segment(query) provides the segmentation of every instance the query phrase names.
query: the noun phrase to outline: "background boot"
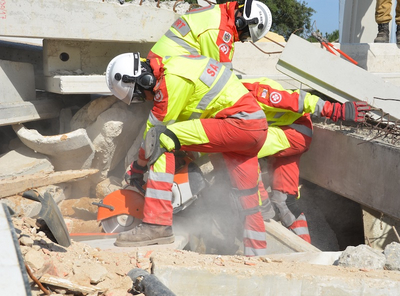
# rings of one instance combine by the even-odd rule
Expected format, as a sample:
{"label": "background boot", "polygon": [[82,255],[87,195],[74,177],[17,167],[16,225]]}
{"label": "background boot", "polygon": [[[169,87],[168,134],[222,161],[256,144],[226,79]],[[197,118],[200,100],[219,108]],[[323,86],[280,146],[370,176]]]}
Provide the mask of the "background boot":
{"label": "background boot", "polygon": [[128,231],[119,233],[115,243],[114,244],[119,247],[137,247],[150,245],[157,244],[168,244],[174,242],[174,237],[171,226],[158,225],[146,223],[142,223],[134,228]]}
{"label": "background boot", "polygon": [[309,243],[311,243],[311,239],[308,227],[308,224],[305,216],[303,212],[293,223],[293,224],[288,227],[288,229],[289,229],[301,238]]}
{"label": "background boot", "polygon": [[374,40],[374,43],[388,43],[389,41],[389,23],[385,23],[383,24],[378,24],[378,32],[377,36]]}
{"label": "background boot", "polygon": [[399,46],[400,44],[400,24],[397,24],[396,37],[396,42]]}

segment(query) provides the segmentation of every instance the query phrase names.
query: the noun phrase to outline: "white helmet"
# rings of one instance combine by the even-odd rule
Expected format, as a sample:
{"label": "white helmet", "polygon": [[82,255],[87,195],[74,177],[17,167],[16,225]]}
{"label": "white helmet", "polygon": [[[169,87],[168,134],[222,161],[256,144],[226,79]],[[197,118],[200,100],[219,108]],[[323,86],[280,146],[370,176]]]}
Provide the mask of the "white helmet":
{"label": "white helmet", "polygon": [[[270,29],[272,24],[272,16],[270,11],[268,7],[263,3],[259,1],[253,0],[246,0],[244,5],[243,12],[243,18],[248,26],[250,36],[252,42],[256,42],[266,35]],[[242,35],[242,41],[244,39]]]}
{"label": "white helmet", "polygon": [[145,101],[145,96],[142,89],[148,90],[152,90],[155,85],[156,80],[149,65],[141,61],[139,52],[135,53],[126,53],[118,55],[111,60],[107,67],[105,76],[107,85],[113,95],[127,104],[143,102]]}

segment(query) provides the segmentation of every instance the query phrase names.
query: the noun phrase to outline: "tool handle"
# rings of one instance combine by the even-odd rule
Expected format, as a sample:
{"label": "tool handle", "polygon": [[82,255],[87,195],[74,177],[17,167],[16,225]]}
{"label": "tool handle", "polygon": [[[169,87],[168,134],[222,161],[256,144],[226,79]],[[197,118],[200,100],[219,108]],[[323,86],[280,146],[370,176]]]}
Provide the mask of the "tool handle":
{"label": "tool handle", "polygon": [[359,63],[353,59],[349,56],[339,49],[336,48],[330,43],[327,43],[331,46],[339,53],[351,62],[355,64],[356,65]]}
{"label": "tool handle", "polygon": [[39,202],[41,202],[40,198],[39,197],[39,193],[33,190],[31,190],[24,192],[21,196],[31,200]]}
{"label": "tool handle", "polygon": [[334,51],[331,49],[329,45],[324,42],[322,43],[325,48],[331,53],[335,55],[336,55]]}
{"label": "tool handle", "polygon": [[92,202],[93,205],[95,205],[99,207],[103,207],[108,209],[112,211],[114,210],[114,207],[110,205],[105,204],[101,201],[102,202]]}

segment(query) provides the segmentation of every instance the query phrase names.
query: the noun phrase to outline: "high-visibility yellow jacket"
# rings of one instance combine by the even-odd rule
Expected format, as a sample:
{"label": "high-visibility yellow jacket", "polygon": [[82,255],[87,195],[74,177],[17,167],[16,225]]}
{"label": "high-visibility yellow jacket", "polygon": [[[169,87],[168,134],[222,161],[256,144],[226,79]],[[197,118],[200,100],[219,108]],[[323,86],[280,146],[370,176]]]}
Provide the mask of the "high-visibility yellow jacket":
{"label": "high-visibility yellow jacket", "polygon": [[194,9],[178,18],[170,28],[152,48],[147,58],[161,57],[181,55],[201,55],[210,57],[226,65],[230,69],[232,68],[231,63],[233,57],[234,47],[234,42],[239,40],[237,30],[235,24],[235,10],[238,6],[237,2],[227,2],[227,3]]}
{"label": "high-visibility yellow jacket", "polygon": [[265,77],[252,79],[242,79],[241,81],[245,86],[254,96],[267,117],[268,125],[268,130],[267,139],[263,147],[259,153],[259,158],[271,155],[290,147],[289,142],[284,132],[280,127],[283,126],[289,126],[307,136],[312,137],[312,129],[293,123],[298,119],[306,114],[312,114],[319,117],[331,117],[335,104],[341,103],[333,103],[323,100],[319,97],[310,93],[300,90],[293,91],[284,89],[278,82]]}
{"label": "high-visibility yellow jacket", "polygon": [[[182,145],[191,145],[200,138],[202,142],[197,144],[207,143],[208,140],[199,120],[192,119],[215,118],[223,119],[230,118],[244,120],[248,123],[247,128],[254,130],[263,130],[267,128],[264,113],[253,96],[244,86],[233,72],[222,64],[211,58],[203,56],[175,56],[162,59],[152,59],[150,63],[157,81],[155,88],[154,104],[149,116],[146,127],[145,135],[150,128],[156,125],[169,125],[176,122],[186,121],[191,127],[195,136],[191,137],[187,134],[181,136],[177,130],[173,131],[179,139]],[[144,156],[139,152],[140,157]]]}

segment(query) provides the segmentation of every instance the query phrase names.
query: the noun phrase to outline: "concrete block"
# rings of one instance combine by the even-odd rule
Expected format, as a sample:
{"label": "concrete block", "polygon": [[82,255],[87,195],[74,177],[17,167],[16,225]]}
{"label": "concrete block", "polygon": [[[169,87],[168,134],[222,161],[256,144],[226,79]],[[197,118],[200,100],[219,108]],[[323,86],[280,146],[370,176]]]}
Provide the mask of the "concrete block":
{"label": "concrete block", "polygon": [[328,128],[314,124],[313,142],[308,152],[302,155],[300,163],[300,176],[304,179],[368,207],[384,213],[396,219],[400,219],[400,201],[398,194],[400,187],[398,180],[400,173],[400,149],[380,141],[369,141],[346,130],[341,131]]}
{"label": "concrete block", "polygon": [[137,42],[132,41],[128,42],[120,42],[116,47],[114,42],[91,41],[87,40],[82,41],[76,40],[44,39],[43,46],[44,76],[66,75],[61,78],[67,79],[69,75],[103,75],[110,60],[120,53],[138,51],[145,57],[155,42],[149,40]]}
{"label": "concrete block", "polygon": [[[167,254],[153,251],[152,255],[155,266],[155,274],[159,280],[178,296],[185,295],[190,291],[190,296],[205,295],[264,295],[268,296],[285,295],[297,296],[306,295],[312,296],[335,295],[344,295],[348,296],[357,295],[369,296],[378,295],[397,295],[400,285],[398,273],[391,273],[389,277],[387,272],[372,274],[355,269],[348,269],[336,266],[323,266],[300,262],[288,262],[284,261],[274,262],[267,262],[260,258],[248,258],[242,257],[187,254],[182,252],[179,256],[173,256],[173,261]],[[186,263],[190,259],[190,266]]]}
{"label": "concrete block", "polygon": [[[21,0],[7,2],[7,8],[4,12],[4,18],[0,17],[0,35],[12,37],[18,37],[22,36],[34,38],[57,39],[94,40],[132,42],[157,41],[177,18],[180,14],[173,12],[171,3],[158,8],[156,1],[145,1],[143,5],[138,5],[140,1],[125,2],[122,6],[119,1],[85,0],[74,1],[64,0],[50,0],[45,2],[37,0],[29,2]],[[123,20],[123,28],[118,28],[117,24],[118,20]]]}
{"label": "concrete block", "polygon": [[21,146],[4,154],[0,155],[0,179],[10,178],[29,174],[33,174],[41,172],[46,173],[54,172],[54,168],[49,159],[45,155],[40,153],[36,153],[27,147]]}
{"label": "concrete block", "polygon": [[343,103],[347,101],[357,101],[361,100],[366,101],[372,106],[383,109],[395,118],[400,119],[400,108],[397,102],[389,100],[381,100],[377,98],[390,99],[398,98],[400,91],[400,87],[391,84],[344,59],[332,54],[326,50],[322,50],[311,43],[295,35],[291,35],[280,57],[276,68],[283,73],[336,100]]}
{"label": "concrete block", "polygon": [[378,250],[384,250],[386,246],[395,241],[400,241],[396,234],[397,229],[400,229],[400,222],[398,219],[394,219],[386,215],[379,211],[374,210],[363,205],[363,224],[364,228],[365,244],[366,244]]}
{"label": "concrete block", "polygon": [[24,144],[33,150],[49,156],[56,170],[63,171],[61,170],[82,169],[90,168],[94,155],[94,148],[85,130],[79,129],[69,133],[51,136],[43,136],[38,131],[25,128],[22,124],[12,126],[17,135]]}
{"label": "concrete block", "polygon": [[269,221],[264,223],[265,225],[267,236],[267,254],[293,253],[294,252],[315,252],[317,253],[322,252],[311,244],[305,241],[282,225],[274,220]]}
{"label": "concrete block", "polygon": [[35,84],[33,66],[32,64],[0,60],[0,100],[2,104],[7,104],[24,101],[28,101],[36,97]]}

